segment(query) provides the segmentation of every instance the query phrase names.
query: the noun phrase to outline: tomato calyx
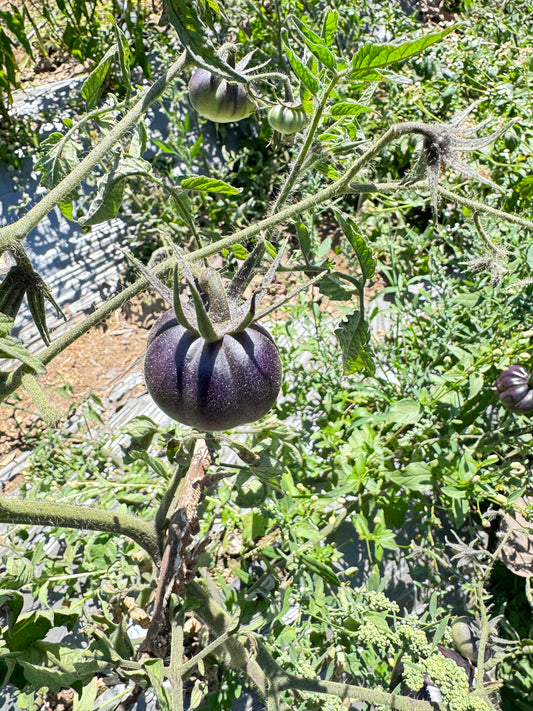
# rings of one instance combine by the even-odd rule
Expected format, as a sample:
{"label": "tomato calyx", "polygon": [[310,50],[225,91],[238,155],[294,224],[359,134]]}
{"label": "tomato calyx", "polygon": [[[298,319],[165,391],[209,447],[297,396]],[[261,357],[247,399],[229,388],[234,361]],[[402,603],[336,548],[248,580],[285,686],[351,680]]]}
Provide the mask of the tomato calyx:
{"label": "tomato calyx", "polygon": [[[210,267],[205,268],[195,277],[188,263],[180,257],[174,271],[173,307],[178,323],[195,335],[200,335],[206,342],[211,343],[221,340],[226,335],[234,335],[244,330],[262,315],[257,316],[257,307],[265,295],[278,267],[282,252],[280,251],[265,274],[259,288],[255,289],[249,299],[243,300],[243,294],[256,272],[265,250],[264,244],[261,240],[236,273],[226,289],[222,276],[214,269]],[[182,275],[189,288],[191,298],[187,301],[181,297],[180,290]]]}

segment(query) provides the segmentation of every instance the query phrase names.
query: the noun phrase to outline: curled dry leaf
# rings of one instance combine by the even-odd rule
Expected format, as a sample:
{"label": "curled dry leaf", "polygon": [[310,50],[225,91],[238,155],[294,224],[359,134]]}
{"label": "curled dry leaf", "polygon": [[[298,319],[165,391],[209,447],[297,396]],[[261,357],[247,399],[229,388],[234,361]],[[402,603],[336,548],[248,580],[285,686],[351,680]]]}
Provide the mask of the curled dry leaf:
{"label": "curled dry leaf", "polygon": [[151,618],[142,608],[138,606],[134,598],[128,596],[124,598],[124,602],[127,607],[130,618],[140,625],[143,629],[147,629],[150,625]]}
{"label": "curled dry leaf", "polygon": [[522,577],[533,577],[533,521],[527,519],[520,511],[521,509],[526,514],[527,509],[533,502],[531,497],[523,497],[516,502],[515,516],[506,513],[505,522],[507,529],[511,532],[502,550],[501,557],[503,563],[514,573]]}

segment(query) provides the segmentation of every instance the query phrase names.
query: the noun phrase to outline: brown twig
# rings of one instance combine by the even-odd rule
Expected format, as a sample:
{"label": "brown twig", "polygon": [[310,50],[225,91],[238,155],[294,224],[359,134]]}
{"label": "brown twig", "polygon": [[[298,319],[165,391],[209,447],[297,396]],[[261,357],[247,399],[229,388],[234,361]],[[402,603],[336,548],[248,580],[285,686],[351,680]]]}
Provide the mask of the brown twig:
{"label": "brown twig", "polygon": [[205,495],[205,489],[216,482],[222,476],[216,474],[210,475],[206,473],[212,459],[205,440],[198,438],[188,470],[181,483],[175,508],[169,522],[167,539],[162,558],[160,574],[156,594],[152,619],[146,638],[140,648],[140,654],[156,654],[160,644],[158,639],[165,620],[165,613],[171,593],[181,594],[185,585],[192,579],[199,555],[202,549],[202,544],[193,546],[193,538],[199,531],[198,508]]}

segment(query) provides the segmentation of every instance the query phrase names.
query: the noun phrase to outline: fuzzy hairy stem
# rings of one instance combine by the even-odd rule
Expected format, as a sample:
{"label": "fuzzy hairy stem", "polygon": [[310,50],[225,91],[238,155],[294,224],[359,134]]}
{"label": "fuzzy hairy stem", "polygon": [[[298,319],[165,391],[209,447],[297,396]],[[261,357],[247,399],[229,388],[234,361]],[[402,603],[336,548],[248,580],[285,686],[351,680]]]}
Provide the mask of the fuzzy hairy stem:
{"label": "fuzzy hairy stem", "polygon": [[160,563],[160,551],[153,523],[129,514],[99,508],[12,498],[0,497],[0,523],[59,527],[107,532],[129,537],[141,546],[151,557],[155,564]]}
{"label": "fuzzy hairy stem", "polygon": [[299,176],[301,169],[310,150],[322,115],[330,95],[338,81],[340,77],[336,75],[330,82],[321,98],[320,103],[313,117],[310,125],[305,135],[304,142],[296,158],[281,190],[272,208],[271,212],[275,214],[286,201]]}
{"label": "fuzzy hairy stem", "polygon": [[168,676],[171,686],[171,711],[184,711],[184,698],[183,679],[180,668],[182,663],[184,648],[184,635],[183,630],[184,614],[175,610],[171,609],[171,649],[170,664]]}
{"label": "fuzzy hairy stem", "polygon": [[80,162],[72,172],[50,191],[22,217],[15,222],[0,230],[0,253],[9,248],[18,241],[24,239],[54,207],[61,203],[86,178],[128,131],[132,129],[146,111],[162,94],[167,87],[182,71],[186,63],[187,55],[185,51],[152,86],[143,92],[132,107],[124,116],[92,149]]}
{"label": "fuzzy hairy stem", "polygon": [[38,409],[40,415],[47,426],[54,427],[61,418],[61,413],[53,404],[46,395],[40,386],[34,374],[29,372],[24,372],[21,376],[21,381],[22,385]]}
{"label": "fuzzy hairy stem", "polygon": [[439,185],[437,189],[439,194],[451,201],[469,208],[474,211],[493,216],[510,223],[519,225],[529,229],[533,229],[533,221],[496,209],[477,201],[460,195]]}

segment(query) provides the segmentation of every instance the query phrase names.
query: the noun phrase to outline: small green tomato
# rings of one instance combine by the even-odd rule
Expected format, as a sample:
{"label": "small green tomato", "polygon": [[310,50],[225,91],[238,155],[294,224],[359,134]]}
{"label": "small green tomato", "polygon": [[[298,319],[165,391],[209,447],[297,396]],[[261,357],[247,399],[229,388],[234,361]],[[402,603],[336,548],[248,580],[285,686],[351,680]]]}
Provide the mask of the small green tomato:
{"label": "small green tomato", "polygon": [[289,135],[302,131],[305,127],[309,118],[307,114],[301,105],[297,106],[290,106],[282,104],[277,104],[270,109],[267,116],[267,120],[272,128],[282,134]]}

